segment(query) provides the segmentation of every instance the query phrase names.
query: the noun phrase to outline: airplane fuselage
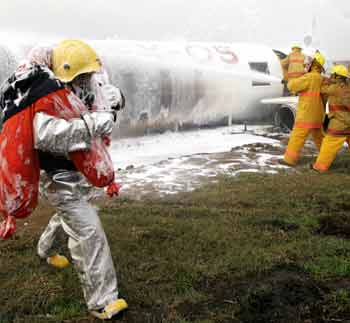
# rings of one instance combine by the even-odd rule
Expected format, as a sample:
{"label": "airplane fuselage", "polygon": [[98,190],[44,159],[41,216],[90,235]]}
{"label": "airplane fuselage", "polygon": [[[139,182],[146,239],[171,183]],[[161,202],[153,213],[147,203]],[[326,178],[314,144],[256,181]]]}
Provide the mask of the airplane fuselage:
{"label": "airplane fuselage", "polygon": [[[120,115],[120,132],[127,132],[134,128],[162,128],[186,125],[212,125],[224,120],[241,121],[260,120],[271,114],[271,109],[267,106],[260,103],[261,99],[282,96],[283,88],[281,83],[282,71],[279,59],[275,52],[270,48],[263,45],[239,43],[161,42],[150,42],[111,40],[89,41],[101,57],[110,77],[111,83],[121,88],[126,98],[126,107]],[[7,45],[0,47],[0,80],[3,81],[14,69],[20,60],[24,58],[31,45],[15,46]]]}

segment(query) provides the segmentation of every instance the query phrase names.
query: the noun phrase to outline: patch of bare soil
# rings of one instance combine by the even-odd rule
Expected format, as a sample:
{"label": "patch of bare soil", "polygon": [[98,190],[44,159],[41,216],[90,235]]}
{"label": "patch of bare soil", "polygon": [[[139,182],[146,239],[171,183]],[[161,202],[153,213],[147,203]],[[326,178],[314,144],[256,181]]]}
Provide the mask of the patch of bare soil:
{"label": "patch of bare soil", "polygon": [[317,233],[325,235],[333,235],[338,236],[349,239],[350,237],[350,215],[346,214],[343,214],[339,215],[332,215],[321,217],[319,220],[319,228],[317,231]]}
{"label": "patch of bare soil", "polygon": [[186,319],[190,321],[207,317],[209,313],[217,312],[218,322],[263,323],[269,322],[282,323],[320,323],[333,322],[323,310],[323,306],[327,303],[327,296],[330,292],[331,288],[313,279],[300,268],[293,265],[281,265],[274,268],[269,272],[257,275],[252,275],[240,280],[240,282],[230,280],[229,277],[219,277],[201,282],[197,288],[202,291],[206,291],[210,296],[207,300],[200,303],[188,303],[180,304],[178,309]]}

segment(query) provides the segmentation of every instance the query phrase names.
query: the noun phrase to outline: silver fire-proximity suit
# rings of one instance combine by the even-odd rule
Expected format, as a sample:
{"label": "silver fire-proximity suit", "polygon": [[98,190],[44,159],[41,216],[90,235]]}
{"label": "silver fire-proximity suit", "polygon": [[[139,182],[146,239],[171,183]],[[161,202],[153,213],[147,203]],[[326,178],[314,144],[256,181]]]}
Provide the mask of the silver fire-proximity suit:
{"label": "silver fire-proximity suit", "polygon": [[[87,305],[90,310],[97,310],[103,308],[118,298],[117,279],[107,239],[96,210],[88,201],[92,188],[87,182],[82,174],[77,171],[58,167],[58,168],[42,177],[42,193],[57,210],[56,214],[51,218],[39,241],[37,250],[40,257],[45,259],[55,254],[53,244],[61,228],[68,236],[68,247],[75,267],[79,276]],[[45,114],[41,112],[36,114],[34,120],[34,128],[35,148],[40,151],[47,152],[54,155],[67,157],[70,152],[89,148],[92,136],[100,137],[111,134],[115,117],[111,112],[99,111],[85,114],[81,119],[72,119],[68,121]],[[111,91],[111,84],[108,89]]]}

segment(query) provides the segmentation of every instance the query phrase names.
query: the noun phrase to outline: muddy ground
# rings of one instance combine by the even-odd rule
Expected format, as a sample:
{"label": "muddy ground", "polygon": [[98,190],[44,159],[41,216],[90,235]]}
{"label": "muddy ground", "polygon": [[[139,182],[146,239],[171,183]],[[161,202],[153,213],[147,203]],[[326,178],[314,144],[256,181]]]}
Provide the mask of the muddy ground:
{"label": "muddy ground", "polygon": [[[121,295],[127,299],[130,306],[127,314],[112,321],[136,323],[210,323],[319,323],[350,322],[350,154],[341,154],[328,174],[318,174],[309,168],[317,153],[309,142],[298,167],[289,169],[280,163],[289,135],[274,133],[265,134],[277,142],[245,145],[224,153],[202,154],[160,162],[156,168],[169,172],[173,169],[180,175],[177,185],[185,185],[187,177],[188,189],[180,192],[165,185],[163,193],[158,187],[167,181],[153,177],[158,186],[153,186],[147,181],[139,186],[130,185],[117,200],[100,199],[98,203],[99,213],[107,234],[118,275]],[[98,322],[87,313],[78,279],[73,267],[61,272],[49,267],[37,257],[35,247],[41,232],[54,211],[42,200],[40,206],[30,218],[19,222],[19,230],[14,239],[0,243],[0,323],[21,322]],[[57,245],[57,250],[67,255],[66,239],[62,238]],[[124,172],[142,174],[139,169],[131,167]],[[212,176],[204,176],[200,169],[212,172]],[[176,169],[174,162],[185,163]]]}

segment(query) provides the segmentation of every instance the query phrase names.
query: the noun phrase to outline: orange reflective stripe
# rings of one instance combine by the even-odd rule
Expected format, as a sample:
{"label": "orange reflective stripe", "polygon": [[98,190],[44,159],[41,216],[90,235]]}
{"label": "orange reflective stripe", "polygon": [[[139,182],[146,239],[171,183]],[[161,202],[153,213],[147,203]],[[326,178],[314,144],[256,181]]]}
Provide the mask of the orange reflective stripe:
{"label": "orange reflective stripe", "polygon": [[298,128],[315,129],[322,128],[322,123],[303,122],[295,122],[295,123],[294,127]]}
{"label": "orange reflective stripe", "polygon": [[298,159],[299,157],[299,153],[296,152],[289,149],[288,148],[285,152],[285,154],[294,159]]}
{"label": "orange reflective stripe", "polygon": [[345,105],[331,104],[330,103],[329,108],[330,112],[342,111],[346,112],[350,112],[350,106]]}
{"label": "orange reflective stripe", "polygon": [[328,170],[329,168],[329,166],[318,162],[316,162],[315,164],[314,162],[313,168],[319,171],[324,172]]}
{"label": "orange reflective stripe", "polygon": [[299,95],[303,97],[318,97],[320,96],[320,92],[301,92]]}
{"label": "orange reflective stripe", "polygon": [[303,65],[304,61],[305,60],[299,59],[290,59],[289,62],[292,63],[302,63]]}
{"label": "orange reflective stripe", "polygon": [[290,77],[299,77],[304,75],[304,72],[289,72],[288,75]]}
{"label": "orange reflective stripe", "polygon": [[350,135],[350,130],[339,130],[328,128],[327,131],[328,134],[333,135]]}

